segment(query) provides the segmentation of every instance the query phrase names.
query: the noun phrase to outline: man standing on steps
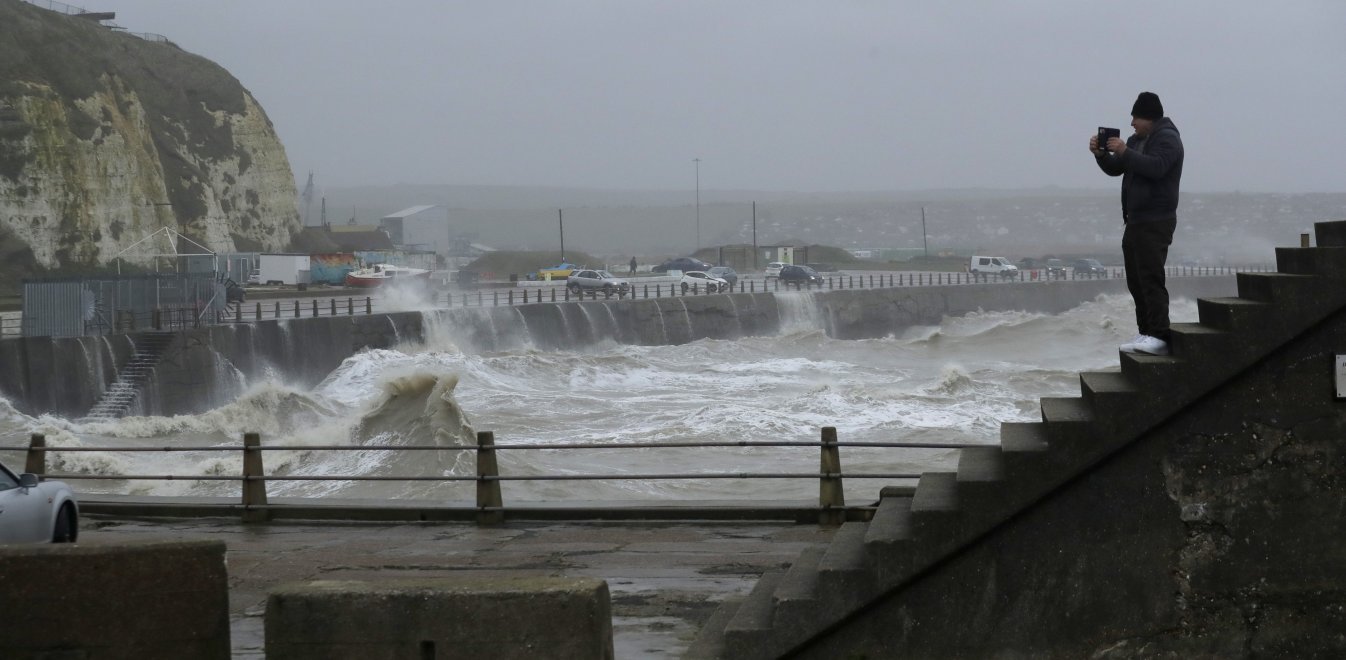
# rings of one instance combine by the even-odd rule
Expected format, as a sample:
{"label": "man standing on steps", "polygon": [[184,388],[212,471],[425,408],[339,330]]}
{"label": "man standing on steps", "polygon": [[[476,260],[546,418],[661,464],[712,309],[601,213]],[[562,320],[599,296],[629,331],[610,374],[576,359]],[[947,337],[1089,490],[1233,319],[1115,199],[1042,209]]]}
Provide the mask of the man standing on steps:
{"label": "man standing on steps", "polygon": [[1133,107],[1131,125],[1136,132],[1124,141],[1117,137],[1109,137],[1102,145],[1097,134],[1090,138],[1089,148],[1101,170],[1110,176],[1122,176],[1121,199],[1125,227],[1122,244],[1127,285],[1135,304],[1139,335],[1119,348],[1122,352],[1168,355],[1170,351],[1169,296],[1166,288],[1164,266],[1175,229],[1184,151],[1179,131],[1171,120],[1165,116],[1159,96],[1149,91],[1140,93]]}

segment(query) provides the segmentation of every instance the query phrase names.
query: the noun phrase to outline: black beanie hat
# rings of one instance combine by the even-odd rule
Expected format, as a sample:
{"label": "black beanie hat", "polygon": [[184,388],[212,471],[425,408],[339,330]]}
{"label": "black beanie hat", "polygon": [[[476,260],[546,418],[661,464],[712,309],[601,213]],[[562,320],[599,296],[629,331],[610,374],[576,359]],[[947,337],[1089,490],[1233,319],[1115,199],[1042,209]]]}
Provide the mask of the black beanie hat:
{"label": "black beanie hat", "polygon": [[1143,119],[1156,120],[1162,118],[1164,115],[1163,107],[1158,96],[1151,92],[1146,91],[1140,93],[1132,108],[1131,116]]}

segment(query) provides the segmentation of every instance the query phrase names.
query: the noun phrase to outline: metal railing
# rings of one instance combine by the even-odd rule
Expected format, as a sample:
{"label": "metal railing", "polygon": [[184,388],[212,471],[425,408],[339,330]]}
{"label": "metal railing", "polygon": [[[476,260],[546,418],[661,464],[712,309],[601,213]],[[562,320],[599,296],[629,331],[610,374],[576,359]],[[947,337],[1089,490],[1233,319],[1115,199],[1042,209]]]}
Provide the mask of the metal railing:
{"label": "metal railing", "polygon": [[[467,291],[433,291],[426,303],[438,309],[461,307],[492,307],[593,300],[642,299],[734,293],[770,293],[783,291],[869,289],[1021,282],[1046,282],[1054,280],[1116,279],[1125,277],[1123,269],[1110,269],[1108,273],[1048,278],[1035,272],[1021,272],[1016,279],[973,273],[941,272],[858,274],[828,276],[823,283],[811,285],[783,283],[778,279],[762,280],[740,279],[736,285],[722,291],[693,285],[684,288],[677,283],[633,284],[629,293],[590,291],[574,293],[563,285]],[[317,298],[301,301],[246,303],[233,308],[233,312],[220,318],[221,322],[247,322],[274,319],[384,313],[380,299],[370,296],[362,298],[330,296],[323,303]],[[1174,267],[1167,269],[1169,277],[1218,276],[1242,272],[1265,272],[1267,266],[1243,267]]]}
{"label": "metal railing", "polygon": [[[782,507],[778,500],[760,500],[761,505],[741,505],[725,512],[737,517],[811,517],[823,524],[839,524],[847,519],[862,520],[872,516],[875,504],[845,505],[842,479],[917,480],[921,473],[842,471],[840,449],[846,447],[950,450],[978,446],[974,443],[839,442],[835,427],[823,427],[819,441],[740,441],[607,444],[597,443],[537,444],[495,444],[493,432],[478,432],[475,446],[407,445],[263,445],[258,433],[244,433],[242,445],[218,446],[157,446],[62,447],[47,445],[43,434],[32,434],[28,447],[0,447],[4,451],[26,451],[25,471],[47,479],[121,481],[234,481],[242,483],[241,499],[222,508],[239,511],[244,520],[261,521],[297,508],[293,505],[269,504],[266,483],[275,481],[390,482],[475,482],[475,506],[428,503],[430,507],[473,518],[480,524],[502,522],[511,513],[522,516],[535,507],[527,503],[511,506],[505,504],[501,490],[501,482],[542,481],[643,481],[728,479],[751,480],[816,480],[820,486],[817,506]],[[745,448],[749,447],[778,448],[820,448],[818,471],[778,472],[682,472],[631,474],[500,474],[497,452],[535,450],[554,451]],[[303,475],[266,473],[261,454],[270,451],[338,452],[365,451],[464,451],[475,455],[476,475]],[[46,454],[58,452],[118,453],[123,452],[230,452],[243,454],[241,474],[119,474],[47,473]],[[671,504],[662,499],[657,506],[659,519],[704,518],[708,507],[703,499]],[[639,506],[588,509],[576,508],[574,516],[588,518],[605,516],[637,519],[652,513]],[[144,515],[178,515],[180,498],[165,496],[151,498],[159,503],[140,501],[136,506]],[[306,498],[308,510],[324,509],[323,498]],[[405,508],[406,500],[388,499],[389,509]],[[220,515],[218,506],[211,515]],[[755,510],[758,516],[744,514]]]}
{"label": "metal railing", "polygon": [[[52,0],[23,0],[29,4],[51,11],[71,16],[79,16],[93,14],[98,12],[90,12],[83,8]],[[163,35],[152,33],[146,33],[130,32],[115,24],[100,22],[102,26],[128,34],[152,42],[173,44],[173,42]]]}
{"label": "metal railing", "polygon": [[[993,275],[953,272],[930,272],[832,275],[820,284],[806,286],[771,280],[740,279],[735,286],[721,292],[694,285],[684,289],[677,283],[634,284],[629,293],[593,291],[573,293],[561,283],[553,286],[465,291],[432,291],[425,304],[437,309],[460,307],[492,307],[588,300],[641,299],[733,293],[767,293],[795,290],[825,291],[834,290],[963,285],[1018,282],[1023,283],[1089,279],[1116,279],[1125,277],[1123,269],[1110,269],[1108,273],[1048,278],[1036,271],[1021,271],[1016,278],[1002,278]],[[399,310],[384,309],[381,298],[333,295],[298,300],[244,303],[232,305],[225,311],[166,308],[137,316],[120,330],[149,329],[179,329],[215,323],[239,323],[292,318],[367,315]],[[1167,277],[1220,276],[1243,272],[1266,272],[1272,269],[1265,266],[1241,267],[1171,267],[1166,269]],[[0,316],[0,338],[22,335],[22,318]]]}

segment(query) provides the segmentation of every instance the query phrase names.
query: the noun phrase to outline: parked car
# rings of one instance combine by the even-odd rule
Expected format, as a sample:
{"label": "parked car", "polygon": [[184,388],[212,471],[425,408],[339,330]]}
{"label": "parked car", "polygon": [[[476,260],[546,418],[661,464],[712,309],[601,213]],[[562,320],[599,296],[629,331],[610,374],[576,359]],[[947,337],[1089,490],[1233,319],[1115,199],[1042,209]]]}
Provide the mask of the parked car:
{"label": "parked car", "polygon": [[1045,270],[1047,278],[1063,279],[1066,275],[1066,267],[1063,261],[1059,259],[1052,258],[1045,261]]}
{"label": "parked car", "polygon": [[727,291],[729,287],[728,282],[720,278],[711,275],[702,271],[686,271],[683,275],[680,285],[682,292],[685,293],[694,288],[698,291],[715,292],[720,292]]}
{"label": "parked car", "polygon": [[631,286],[627,280],[615,276],[606,270],[592,269],[580,269],[573,271],[567,279],[567,287],[572,293],[579,294],[583,292],[600,292],[608,296],[615,294],[622,298],[630,292]]}
{"label": "parked car", "polygon": [[685,272],[692,271],[706,271],[713,267],[713,265],[695,258],[689,257],[682,257],[669,260],[652,268],[652,271],[661,273],[673,270]]}
{"label": "parked car", "polygon": [[783,262],[772,262],[767,264],[765,271],[765,278],[768,279],[778,277],[782,268],[787,265]]}
{"label": "parked car", "polygon": [[1106,276],[1109,274],[1107,268],[1102,265],[1097,259],[1077,259],[1072,262],[1072,267],[1073,277],[1089,277]]}
{"label": "parked car", "polygon": [[17,474],[0,463],[0,544],[20,543],[75,542],[78,535],[78,503],[71,488],[62,481],[40,481],[37,475],[29,473]]}
{"label": "parked car", "polygon": [[731,288],[737,285],[738,281],[738,276],[736,272],[732,267],[724,266],[717,266],[705,271],[710,275],[724,280],[729,284]]}
{"label": "parked car", "polygon": [[787,285],[792,284],[802,287],[816,285],[821,285],[825,283],[825,279],[814,270],[807,266],[795,265],[785,265],[781,268],[778,278],[780,282]]}
{"label": "parked car", "polygon": [[563,262],[555,266],[542,268],[537,270],[533,278],[540,281],[550,281],[559,280],[563,278],[568,278],[578,267],[571,263]]}
{"label": "parked car", "polygon": [[971,256],[968,271],[970,273],[986,275],[998,275],[1004,279],[1018,278],[1019,269],[1003,257],[985,256]]}

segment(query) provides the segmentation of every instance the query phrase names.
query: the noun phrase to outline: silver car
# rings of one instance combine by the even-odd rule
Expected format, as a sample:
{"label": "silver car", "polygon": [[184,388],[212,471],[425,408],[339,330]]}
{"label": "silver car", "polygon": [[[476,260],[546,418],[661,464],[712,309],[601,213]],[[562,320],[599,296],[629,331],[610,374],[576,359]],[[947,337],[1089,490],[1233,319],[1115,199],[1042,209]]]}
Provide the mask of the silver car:
{"label": "silver car", "polygon": [[28,473],[16,474],[0,463],[0,544],[61,542],[75,542],[78,535],[78,504],[73,492],[67,484],[59,481],[39,481],[37,475]]}
{"label": "silver car", "polygon": [[576,269],[567,279],[567,286],[572,294],[580,294],[584,292],[601,292],[606,296],[617,295],[622,298],[630,292],[631,287],[627,280],[616,277],[607,270],[595,269]]}

